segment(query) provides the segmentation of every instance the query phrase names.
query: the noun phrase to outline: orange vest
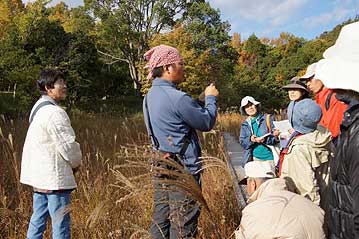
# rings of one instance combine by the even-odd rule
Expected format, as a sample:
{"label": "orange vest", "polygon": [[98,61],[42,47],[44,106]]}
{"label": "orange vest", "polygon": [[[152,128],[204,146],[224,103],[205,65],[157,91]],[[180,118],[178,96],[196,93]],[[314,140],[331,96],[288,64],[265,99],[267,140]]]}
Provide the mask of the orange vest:
{"label": "orange vest", "polygon": [[331,133],[333,138],[335,138],[339,135],[340,131],[340,125],[342,121],[344,113],[347,109],[347,105],[344,103],[336,99],[335,95],[337,94],[332,92],[332,90],[325,87],[323,87],[323,89],[317,94],[316,95],[315,99],[317,104],[321,107],[322,112],[322,116],[321,120],[318,124],[322,125],[327,128]]}

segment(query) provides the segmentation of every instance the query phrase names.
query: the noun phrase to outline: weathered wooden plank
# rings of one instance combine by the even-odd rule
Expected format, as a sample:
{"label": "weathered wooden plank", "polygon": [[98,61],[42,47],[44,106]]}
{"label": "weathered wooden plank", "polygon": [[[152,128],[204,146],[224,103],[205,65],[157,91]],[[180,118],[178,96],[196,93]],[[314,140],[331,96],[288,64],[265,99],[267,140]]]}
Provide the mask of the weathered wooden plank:
{"label": "weathered wooden plank", "polygon": [[234,182],[234,188],[238,204],[240,208],[244,208],[246,205],[247,198],[247,194],[245,188],[245,186],[241,185],[239,185],[239,181],[244,178],[244,170],[241,165],[241,161],[243,160],[243,150],[239,143],[237,139],[230,134],[226,132],[223,133],[223,134],[226,152],[228,156],[228,165]]}

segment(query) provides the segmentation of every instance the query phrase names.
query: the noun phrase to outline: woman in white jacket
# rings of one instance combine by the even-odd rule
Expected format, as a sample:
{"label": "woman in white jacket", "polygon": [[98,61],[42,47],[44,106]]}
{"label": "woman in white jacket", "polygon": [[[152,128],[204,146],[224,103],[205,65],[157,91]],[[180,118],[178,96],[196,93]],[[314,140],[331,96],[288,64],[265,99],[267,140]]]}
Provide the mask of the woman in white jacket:
{"label": "woman in white jacket", "polygon": [[79,167],[82,157],[80,146],[75,140],[75,135],[71,125],[69,117],[66,113],[57,103],[66,98],[66,86],[63,74],[56,70],[45,70],[40,75],[40,79],[37,81],[38,87],[42,95],[32,108],[30,115],[30,124],[25,141],[22,156],[20,183],[32,186],[34,190],[33,201],[33,213],[31,217],[27,234],[27,238],[42,238],[43,232],[45,231],[47,218],[50,216],[52,221],[52,232],[53,238],[70,238],[70,217],[69,213],[70,195],[71,191],[77,187],[74,176],[73,170]]}

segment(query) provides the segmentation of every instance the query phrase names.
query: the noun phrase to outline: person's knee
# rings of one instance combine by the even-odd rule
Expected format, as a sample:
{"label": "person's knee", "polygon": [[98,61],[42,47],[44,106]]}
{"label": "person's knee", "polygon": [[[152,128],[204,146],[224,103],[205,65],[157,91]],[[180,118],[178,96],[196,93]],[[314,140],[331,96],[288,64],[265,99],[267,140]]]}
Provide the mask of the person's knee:
{"label": "person's knee", "polygon": [[33,213],[30,220],[28,228],[27,237],[33,239],[42,238],[43,233],[46,229],[46,225],[49,214],[48,215],[47,204],[47,199],[46,195],[41,194],[35,192],[33,198]]}
{"label": "person's knee", "polygon": [[49,194],[48,199],[48,203],[49,213],[51,217],[53,234],[53,238],[70,238],[70,192],[66,192],[64,193],[59,193]]}

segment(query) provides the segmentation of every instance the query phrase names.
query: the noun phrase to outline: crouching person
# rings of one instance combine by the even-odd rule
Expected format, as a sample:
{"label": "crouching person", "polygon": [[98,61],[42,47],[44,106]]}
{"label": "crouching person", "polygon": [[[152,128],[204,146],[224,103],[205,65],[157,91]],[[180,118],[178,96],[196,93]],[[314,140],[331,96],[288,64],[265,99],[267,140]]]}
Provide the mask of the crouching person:
{"label": "crouching person", "polygon": [[71,191],[77,187],[74,176],[73,171],[79,167],[82,157],[80,146],[75,140],[75,135],[70,123],[70,119],[66,113],[57,103],[66,98],[66,86],[63,74],[55,70],[45,70],[40,74],[40,78],[37,82],[42,97],[35,104],[31,111],[29,120],[30,124],[26,137],[22,155],[21,172],[20,182],[32,186],[34,191],[33,196],[33,213],[28,227],[27,238],[31,239],[36,238],[42,238],[45,230],[48,217],[51,216],[52,228],[52,238],[56,239],[60,239],[70,238],[70,216],[69,211]]}
{"label": "crouching person", "polygon": [[250,197],[247,205],[242,212],[242,217],[240,227],[235,233],[236,239],[246,239],[259,238],[263,239],[284,238],[309,239],[315,239],[326,238],[323,230],[324,212],[322,209],[309,200],[299,195],[287,190],[285,179],[279,178],[275,178],[275,171],[273,165],[267,161],[253,161],[247,163],[244,168],[246,177],[241,183],[247,182],[247,190]]}
{"label": "crouching person", "polygon": [[322,126],[318,126],[322,113],[320,106],[310,99],[304,99],[298,102],[291,102],[288,108],[288,117],[294,131],[290,137],[286,147],[281,151],[280,168],[280,177],[284,178],[288,177],[294,184],[299,193],[323,208],[325,208],[327,193],[327,187],[329,175],[328,172],[329,160],[331,157],[331,134],[328,129]]}

